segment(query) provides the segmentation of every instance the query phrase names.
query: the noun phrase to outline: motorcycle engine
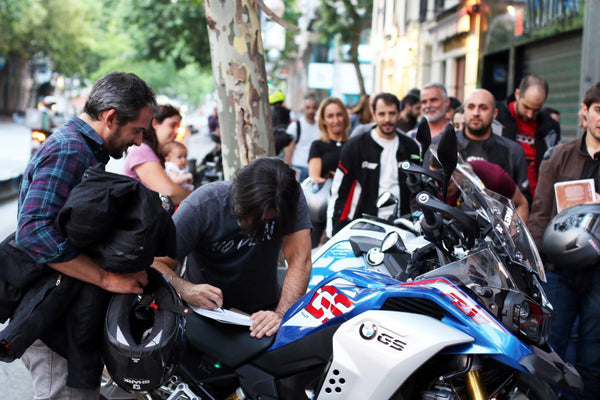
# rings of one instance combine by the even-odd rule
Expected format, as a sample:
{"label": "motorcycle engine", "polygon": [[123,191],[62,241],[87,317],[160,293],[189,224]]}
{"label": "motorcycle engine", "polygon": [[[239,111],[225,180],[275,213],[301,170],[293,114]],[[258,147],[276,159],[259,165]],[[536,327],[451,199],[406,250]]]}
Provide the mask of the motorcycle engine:
{"label": "motorcycle engine", "polygon": [[421,393],[421,400],[460,400],[460,397],[451,387],[443,385],[435,385],[432,390],[426,391]]}

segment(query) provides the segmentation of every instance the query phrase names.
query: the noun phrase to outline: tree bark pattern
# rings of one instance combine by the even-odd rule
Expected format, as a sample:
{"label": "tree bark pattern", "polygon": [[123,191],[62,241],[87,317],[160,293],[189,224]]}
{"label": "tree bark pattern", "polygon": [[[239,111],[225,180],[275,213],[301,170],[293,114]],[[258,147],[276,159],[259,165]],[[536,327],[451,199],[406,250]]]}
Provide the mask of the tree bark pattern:
{"label": "tree bark pattern", "polygon": [[215,83],[215,96],[219,117],[224,171],[225,179],[232,179],[236,172],[255,158],[274,155],[274,142],[272,132],[271,112],[268,100],[268,90],[258,8],[255,0],[206,0],[205,5],[211,53],[211,61]]}

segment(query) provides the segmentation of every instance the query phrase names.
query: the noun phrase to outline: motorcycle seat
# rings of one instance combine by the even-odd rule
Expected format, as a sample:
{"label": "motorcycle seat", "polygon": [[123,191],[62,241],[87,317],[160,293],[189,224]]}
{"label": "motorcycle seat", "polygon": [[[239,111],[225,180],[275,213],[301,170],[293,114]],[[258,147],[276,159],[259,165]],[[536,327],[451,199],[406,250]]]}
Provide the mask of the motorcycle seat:
{"label": "motorcycle seat", "polygon": [[270,348],[274,341],[276,335],[259,339],[250,336],[249,328],[246,326],[224,323],[193,313],[188,313],[186,319],[186,335],[187,345],[205,354],[207,354],[217,359],[223,364],[232,368],[236,368],[247,362],[258,354]]}

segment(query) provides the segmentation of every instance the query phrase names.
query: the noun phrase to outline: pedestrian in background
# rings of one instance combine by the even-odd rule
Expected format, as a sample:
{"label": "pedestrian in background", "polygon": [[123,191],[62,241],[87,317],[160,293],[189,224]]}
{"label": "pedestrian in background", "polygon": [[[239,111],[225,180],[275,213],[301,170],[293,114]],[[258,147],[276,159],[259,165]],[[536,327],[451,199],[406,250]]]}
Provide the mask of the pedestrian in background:
{"label": "pedestrian in background", "polygon": [[408,93],[403,99],[401,103],[401,107],[402,107],[399,120],[398,121],[398,128],[406,133],[416,128],[418,118],[421,112],[421,103],[419,95]]}
{"label": "pedestrian in background", "polygon": [[369,102],[369,95],[362,95],[356,105],[352,107],[349,112],[350,124],[350,128],[349,132],[353,131],[356,126],[370,123],[372,120],[371,108]]}
{"label": "pedestrian in background", "polygon": [[319,137],[319,130],[315,118],[319,104],[313,96],[309,95],[304,98],[303,112],[302,116],[297,119],[294,123],[288,125],[287,132],[293,139],[291,143],[284,149],[285,161],[297,171],[298,179],[302,183],[308,176],[308,155],[311,143]]}
{"label": "pedestrian in background", "polygon": [[453,118],[456,112],[462,105],[459,99],[455,97],[451,96],[449,98],[449,102],[448,107],[446,113],[446,115],[449,121],[453,121],[454,118]]}
{"label": "pedestrian in background", "polygon": [[165,161],[165,171],[169,177],[174,182],[191,191],[194,190],[193,179],[192,173],[188,171],[187,148],[184,144],[178,141],[173,141],[165,145],[162,150]]}
{"label": "pedestrian in background", "polygon": [[381,93],[374,97],[372,106],[375,125],[371,130],[352,137],[343,147],[332,185],[332,196],[328,206],[327,215],[328,220],[327,233],[329,238],[351,221],[365,213],[385,218],[391,214],[393,208],[377,209],[376,199],[384,192],[389,191],[398,198],[400,213],[410,213],[410,192],[406,184],[406,176],[399,168],[400,163],[405,160],[418,161],[420,152],[417,143],[399,131],[396,126],[399,118],[400,103],[397,97],[390,93]]}
{"label": "pedestrian in background", "polygon": [[181,115],[178,109],[168,104],[161,106],[149,125],[144,131],[142,144],[129,149],[124,165],[123,174],[138,180],[150,189],[167,196],[177,205],[190,194],[190,190],[184,188],[170,179],[165,171],[162,149],[166,144],[174,141],[177,135],[177,130],[181,122]]}
{"label": "pedestrian in background", "polygon": [[[331,181],[337,167],[343,145],[348,139],[348,131],[350,123],[346,108],[341,100],[333,96],[322,101],[317,114],[318,124],[321,135],[319,139],[312,142],[308,158],[308,164],[309,176],[314,184],[309,186],[310,193],[306,194],[309,207],[315,207],[319,209],[318,218],[312,217],[313,229],[311,233],[311,243],[313,248],[321,243],[326,224],[326,210],[330,195]],[[313,197],[316,200],[325,204],[312,204]],[[323,190],[327,193],[317,193]]]}
{"label": "pedestrian in background", "polygon": [[455,112],[452,120],[455,131],[462,130],[464,127],[465,118],[464,113],[464,106],[460,106]]}
{"label": "pedestrian in background", "polygon": [[560,124],[553,119],[548,113],[541,112],[543,105],[547,98],[549,89],[547,83],[542,77],[535,75],[527,75],[521,81],[515,92],[504,101],[497,102],[498,114],[496,118],[503,126],[502,135],[519,143],[524,150],[528,164],[527,169],[530,191],[526,196],[532,198],[536,190],[538,178],[539,167],[547,150],[559,143],[561,136]]}
{"label": "pedestrian in background", "polygon": [[208,118],[207,123],[208,123],[209,135],[213,136],[220,137],[220,127],[217,109],[217,107],[214,107],[213,112]]}
{"label": "pedestrian in background", "polygon": [[[447,124],[452,121],[447,118],[447,113],[450,101],[446,88],[443,84],[434,82],[424,86],[420,93],[421,107],[421,112],[424,118],[426,118],[428,122],[432,138],[442,133]],[[414,139],[416,136],[416,128],[406,133]]]}
{"label": "pedestrian in background", "polygon": [[[492,133],[492,122],[497,112],[495,105],[495,98],[490,92],[484,89],[477,89],[465,99],[464,110],[465,123],[464,129],[456,132],[457,143],[459,150],[464,157],[466,161],[481,159],[486,160],[500,166],[514,181],[525,197],[530,203],[529,186],[526,169],[527,167],[524,152],[518,144],[504,137]],[[441,137],[437,136],[432,139],[432,143],[438,143]],[[424,158],[429,159],[429,152]]]}
{"label": "pedestrian in background", "polygon": [[561,121],[561,118],[560,111],[554,108],[550,107],[544,107],[541,112],[547,114],[557,122],[558,122],[560,126]]}

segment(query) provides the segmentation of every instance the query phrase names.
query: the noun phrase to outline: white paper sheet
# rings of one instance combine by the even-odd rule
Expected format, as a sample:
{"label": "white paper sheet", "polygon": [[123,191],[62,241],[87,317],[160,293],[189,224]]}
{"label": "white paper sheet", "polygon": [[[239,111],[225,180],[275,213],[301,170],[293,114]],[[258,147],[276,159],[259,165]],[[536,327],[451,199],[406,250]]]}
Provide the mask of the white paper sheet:
{"label": "white paper sheet", "polygon": [[225,309],[221,309],[209,310],[193,307],[192,306],[193,311],[199,314],[218,321],[220,322],[245,326],[250,326],[252,321],[251,321],[249,316],[241,313]]}

